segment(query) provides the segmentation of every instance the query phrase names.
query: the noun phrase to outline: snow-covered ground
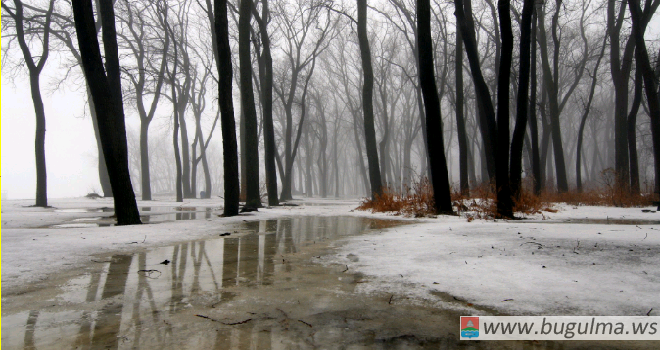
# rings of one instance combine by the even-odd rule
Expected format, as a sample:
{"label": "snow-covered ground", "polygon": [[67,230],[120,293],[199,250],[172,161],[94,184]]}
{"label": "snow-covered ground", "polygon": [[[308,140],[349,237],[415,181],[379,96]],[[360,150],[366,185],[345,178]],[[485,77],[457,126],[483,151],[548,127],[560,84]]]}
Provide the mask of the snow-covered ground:
{"label": "snow-covered ground", "polygon": [[[337,254],[326,257],[323,262],[349,265],[350,270],[364,273],[371,283],[361,283],[359,288],[366,293],[388,291],[398,296],[436,300],[439,296],[454,298],[464,306],[471,306],[484,312],[498,312],[511,314],[582,315],[629,315],[660,314],[660,225],[608,225],[606,219],[660,220],[660,213],[641,211],[654,208],[629,208],[577,207],[557,205],[558,213],[547,213],[522,221],[468,221],[462,217],[441,217],[415,220],[411,224],[364,236],[353,237],[338,243]],[[46,279],[51,274],[89,264],[98,253],[129,252],[186,240],[216,236],[230,225],[247,220],[267,219],[298,215],[349,215],[402,218],[353,210],[359,203],[355,199],[342,201],[313,199],[303,201],[301,206],[266,209],[232,218],[220,218],[222,200],[188,200],[182,204],[167,200],[139,202],[139,207],[194,207],[203,219],[134,226],[49,228],[50,225],[66,223],[85,224],[75,219],[112,215],[108,212],[82,212],[70,209],[87,209],[113,208],[111,199],[79,199],[51,200],[52,208],[31,208],[31,201],[2,201],[2,286],[6,292],[20,291],[25,284]],[[586,218],[606,220],[603,224],[567,223],[561,222]],[[209,219],[205,208],[211,208]]]}
{"label": "snow-covered ground", "polygon": [[[373,276],[372,283],[360,284],[363,292],[390,290],[394,294],[427,299],[454,299],[459,306],[473,306],[477,311],[527,315],[645,315],[652,309],[649,315],[660,315],[660,225],[624,225],[606,224],[618,220],[660,220],[660,213],[655,213],[655,208],[627,208],[577,207],[558,205],[558,213],[547,213],[522,221],[488,221],[476,220],[471,222],[459,217],[443,217],[436,219],[424,219],[422,223],[391,229],[386,232],[365,237],[354,237],[341,247],[337,256],[327,262],[346,264],[352,269]],[[578,223],[561,223],[566,220],[577,222],[582,219],[603,220],[602,224]],[[642,212],[642,209],[652,209],[654,212]]]}

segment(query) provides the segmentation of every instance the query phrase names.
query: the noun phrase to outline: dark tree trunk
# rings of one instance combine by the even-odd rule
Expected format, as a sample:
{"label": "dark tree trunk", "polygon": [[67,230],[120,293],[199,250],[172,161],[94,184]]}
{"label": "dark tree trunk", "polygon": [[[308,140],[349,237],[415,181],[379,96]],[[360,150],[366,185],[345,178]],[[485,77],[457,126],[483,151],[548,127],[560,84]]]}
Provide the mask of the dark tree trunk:
{"label": "dark tree trunk", "polygon": [[95,29],[93,8],[90,0],[75,0],[72,4],[76,30],[86,79],[90,88],[96,109],[103,149],[114,195],[115,211],[119,225],[137,224],[141,223],[128,168],[127,144],[126,140],[125,125],[121,93],[120,76],[114,16],[114,11],[110,0],[101,0],[100,15],[102,19],[107,75],[104,70],[100,48]]}
{"label": "dark tree trunk", "polygon": [[[173,107],[173,130],[172,139],[174,152],[176,176],[175,177],[175,182],[176,202],[183,202],[184,193],[182,179],[182,165],[179,144],[179,133],[180,127],[179,122],[180,120],[179,115],[180,111],[179,104],[180,102],[177,97],[175,82],[176,78],[178,64],[177,46],[176,42],[173,46],[173,67],[170,73],[168,67],[168,74],[170,75],[171,87],[171,95]],[[173,41],[175,41],[174,32],[169,25],[166,25],[167,35],[171,35]]]}
{"label": "dark tree trunk", "polygon": [[478,50],[476,40],[474,36],[474,25],[472,22],[472,15],[470,1],[455,0],[455,4],[457,21],[463,40],[466,52],[470,66],[478,102],[478,113],[487,167],[488,167],[489,181],[495,174],[495,156],[496,142],[495,137],[497,128],[495,118],[495,111],[492,102],[490,92],[482,73],[478,54]]}
{"label": "dark tree trunk", "polygon": [[261,207],[261,203],[259,189],[259,167],[257,115],[255,105],[252,78],[252,64],[250,50],[250,35],[252,11],[252,0],[242,0],[240,4],[239,13],[239,49],[241,104],[245,121],[245,149],[246,153],[242,155],[246,160],[246,207],[253,208],[257,208]]}
{"label": "dark tree trunk", "polygon": [[[466,130],[464,112],[464,97],[463,74],[463,40],[459,31],[457,31],[456,36],[455,70],[456,78],[456,99],[455,103],[457,131],[458,136],[459,152],[460,184],[460,192],[465,195],[469,194],[468,156],[467,132]],[[410,166],[409,158],[407,166]]]}
{"label": "dark tree trunk", "polygon": [[[583,189],[581,171],[582,162],[581,158],[584,129],[586,125],[586,122],[590,112],[590,108],[594,95],[597,82],[597,72],[601,61],[605,51],[606,43],[606,39],[605,39],[595,66],[592,76],[592,80],[587,105],[585,106],[578,132],[576,159],[576,176],[577,192],[582,193]],[[636,98],[638,93],[641,101],[641,85],[638,92],[636,88]]]}
{"label": "dark tree trunk", "polygon": [[498,78],[497,101],[497,135],[496,162],[497,162],[496,173],[497,207],[498,215],[505,217],[513,217],[513,205],[510,188],[508,167],[509,161],[509,81],[511,68],[513,47],[513,37],[510,13],[510,4],[509,0],[499,0],[498,4],[501,32],[502,47]]}
{"label": "dark tree trunk", "polygon": [[104,197],[113,197],[112,190],[104,156],[102,146],[96,113],[96,112],[91,93],[87,86],[87,92],[90,115],[92,120],[95,137],[97,143],[98,155],[98,168],[99,180]]}
{"label": "dark tree trunk", "polygon": [[187,129],[187,125],[184,116],[188,98],[188,96],[186,96],[183,103],[179,103],[178,119],[180,124],[181,146],[182,177],[181,179],[183,194],[183,198],[196,198],[195,194],[191,189],[191,166],[190,150]]}
{"label": "dark tree trunk", "polygon": [[638,195],[640,191],[639,182],[639,169],[637,149],[636,138],[636,119],[641,103],[642,97],[643,83],[642,70],[637,69],[636,74],[634,95],[630,112],[627,119],[628,121],[628,139],[629,149],[631,192]]}
{"label": "dark tree trunk", "polygon": [[273,79],[272,60],[270,44],[270,40],[267,29],[267,21],[270,14],[268,7],[268,0],[262,0],[262,12],[261,16],[255,16],[259,26],[262,45],[263,49],[260,62],[261,67],[260,71],[262,100],[261,99],[264,128],[264,147],[266,182],[268,197],[268,206],[279,206],[277,183],[276,162],[275,155],[276,150],[274,131],[272,106],[273,100]]}
{"label": "dark tree trunk", "polygon": [[511,192],[514,198],[520,198],[521,188],[522,162],[523,148],[528,116],[528,93],[530,70],[531,23],[534,6],[534,0],[524,0],[520,29],[521,36],[520,41],[520,60],[517,108],[517,116],[511,143],[510,177],[511,188]]}
{"label": "dark tree trunk", "polygon": [[628,0],[633,24],[633,35],[636,45],[636,60],[638,69],[640,69],[644,82],[644,87],[646,94],[650,115],[654,157],[655,173],[655,192],[660,192],[660,102],[657,91],[655,77],[650,61],[644,39],[644,20],[641,13],[638,0]]}
{"label": "dark tree trunk", "polygon": [[146,121],[142,121],[140,127],[140,147],[141,173],[141,184],[142,200],[151,200],[152,198],[150,178],[149,155],[148,138],[148,130],[150,122]]}
{"label": "dark tree trunk", "polygon": [[44,207],[48,207],[47,194],[47,177],[46,168],[45,145],[45,138],[46,126],[44,106],[40,90],[39,77],[39,73],[34,74],[31,70],[30,75],[30,83],[31,93],[36,119],[35,146],[36,180],[37,178],[36,191],[36,199],[35,206]]}
{"label": "dark tree trunk", "polygon": [[238,158],[235,125],[232,96],[232,76],[231,47],[229,43],[229,39],[227,13],[227,0],[214,0],[214,29],[216,37],[218,54],[217,61],[219,80],[219,105],[221,112],[221,124],[223,140],[224,182],[224,216],[234,216],[239,214],[239,195],[240,193],[238,173]]}
{"label": "dark tree trunk", "polygon": [[538,15],[536,8],[533,9],[532,29],[532,35],[531,42],[532,46],[531,51],[531,60],[530,65],[531,71],[530,75],[531,89],[529,111],[529,117],[532,148],[532,172],[534,185],[533,190],[536,195],[540,195],[542,186],[542,179],[539,149],[539,143],[536,108],[537,92],[537,68],[536,49],[537,43],[536,39]]}
{"label": "dark tree trunk", "polygon": [[554,46],[554,59],[553,63],[554,69],[554,77],[549,64],[547,43],[544,22],[544,15],[540,4],[538,9],[539,15],[539,21],[540,45],[542,57],[543,79],[548,98],[550,117],[550,124],[557,181],[557,188],[559,192],[564,192],[568,191],[568,184],[567,180],[565,162],[559,117],[560,112],[558,90],[559,74],[558,70],[559,40],[557,32],[558,26],[558,18],[562,0],[557,0],[557,8],[552,19],[552,31]]}
{"label": "dark tree trunk", "polygon": [[437,87],[435,81],[433,50],[430,21],[431,10],[429,0],[417,0],[418,44],[420,84],[424,99],[424,108],[426,113],[427,135],[427,152],[429,156],[432,176],[431,181],[433,187],[435,211],[437,214],[444,213],[452,213],[451,195],[449,185],[448,172],[445,154],[440,103]]}
{"label": "dark tree trunk", "polygon": [[357,0],[358,17],[357,24],[357,31],[364,79],[363,81],[362,98],[363,106],[365,139],[371,189],[371,197],[374,199],[382,194],[382,184],[379,167],[377,144],[375,134],[373,104],[373,91],[374,79],[367,30],[367,0]]}
{"label": "dark tree trunk", "polygon": [[[245,119],[245,114],[243,109],[241,108],[239,115],[239,145],[240,183],[240,201],[245,203],[247,195],[246,189],[247,175],[246,142]],[[240,80],[239,83],[240,86]],[[242,102],[242,96],[241,99]]]}

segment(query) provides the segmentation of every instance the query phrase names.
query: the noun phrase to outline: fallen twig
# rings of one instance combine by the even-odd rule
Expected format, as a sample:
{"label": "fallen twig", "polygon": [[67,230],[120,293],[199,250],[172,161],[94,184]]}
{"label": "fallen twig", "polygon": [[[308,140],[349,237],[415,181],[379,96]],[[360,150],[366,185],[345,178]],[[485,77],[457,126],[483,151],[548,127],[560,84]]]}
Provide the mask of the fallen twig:
{"label": "fallen twig", "polygon": [[393,300],[393,295],[391,295],[389,300],[388,303],[389,304],[391,304]]}
{"label": "fallen twig", "polygon": [[251,321],[253,319],[249,318],[248,319],[241,321],[230,323],[220,322],[223,323],[225,325],[237,325],[244,324]]}
{"label": "fallen twig", "polygon": [[349,270],[348,264],[347,266],[346,264],[346,269],[341,272],[344,273]]}
{"label": "fallen twig", "polygon": [[302,320],[297,320],[300,322],[306,325],[311,328],[312,328],[314,327],[310,324]]}
{"label": "fallen twig", "polygon": [[225,325],[230,325],[228,326],[244,324],[253,320],[250,318],[247,319],[242,321],[227,323],[229,322],[223,322],[219,320],[203,315],[199,314],[194,315],[197,317],[198,317],[221,323]]}
{"label": "fallen twig", "polygon": [[646,316],[650,316],[650,314],[653,310],[653,308],[651,308],[646,314]]}

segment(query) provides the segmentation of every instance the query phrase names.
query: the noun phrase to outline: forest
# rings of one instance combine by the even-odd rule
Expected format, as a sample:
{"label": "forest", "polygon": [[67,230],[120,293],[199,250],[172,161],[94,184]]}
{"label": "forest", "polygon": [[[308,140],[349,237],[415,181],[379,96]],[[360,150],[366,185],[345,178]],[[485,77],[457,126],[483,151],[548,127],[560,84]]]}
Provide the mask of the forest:
{"label": "forest", "polygon": [[[225,216],[277,205],[298,196],[339,197],[362,196],[378,202],[387,193],[414,193],[425,180],[433,194],[430,211],[435,214],[455,212],[452,195],[484,190],[493,193],[497,217],[512,218],[521,196],[561,193],[604,192],[611,189],[652,202],[660,188],[660,119],[658,41],[649,36],[660,0],[475,1],[399,0],[366,1],[298,0],[213,0],[47,0],[2,0],[2,78],[28,76],[35,117],[36,206],[48,207],[45,137],[47,123],[57,123],[45,114],[42,72],[53,67],[66,71],[55,84],[77,86],[89,109],[98,148],[98,173],[103,197],[114,197],[118,225],[141,223],[135,197],[146,201],[164,193],[177,199],[223,197]],[[128,127],[128,121],[138,121],[139,128]]]}

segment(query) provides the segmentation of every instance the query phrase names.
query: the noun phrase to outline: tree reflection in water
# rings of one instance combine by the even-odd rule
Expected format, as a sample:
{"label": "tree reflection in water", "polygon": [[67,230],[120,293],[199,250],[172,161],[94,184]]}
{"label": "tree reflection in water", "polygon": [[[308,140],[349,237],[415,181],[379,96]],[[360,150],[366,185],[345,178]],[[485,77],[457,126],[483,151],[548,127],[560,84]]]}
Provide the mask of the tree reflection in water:
{"label": "tree reflection in water", "polygon": [[[2,344],[10,348],[38,349],[43,348],[111,349],[124,348],[170,348],[178,341],[176,331],[168,320],[196,304],[221,306],[235,295],[230,291],[234,286],[257,287],[272,284],[277,275],[292,269],[287,263],[279,263],[282,255],[296,253],[307,244],[357,234],[374,227],[374,220],[350,217],[298,217],[285,219],[248,222],[235,230],[251,232],[244,234],[237,231],[231,236],[201,241],[191,241],[132,255],[114,255],[102,270],[70,281],[72,295],[59,297],[81,306],[65,311],[28,310],[14,315],[8,315],[9,319],[24,319],[22,325],[18,322],[3,322]],[[251,348],[269,349],[272,340],[270,332],[260,332],[247,323],[244,327],[218,330],[215,334],[200,334],[200,341],[208,342],[208,348],[240,348],[249,343]],[[160,263],[165,260],[171,261],[167,266]],[[177,213],[177,215],[190,215],[195,213]],[[56,338],[59,343],[55,346],[52,340]],[[8,334],[22,334],[20,338]]]}

